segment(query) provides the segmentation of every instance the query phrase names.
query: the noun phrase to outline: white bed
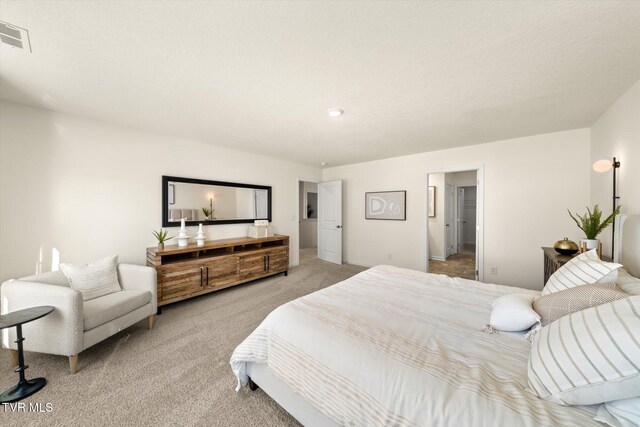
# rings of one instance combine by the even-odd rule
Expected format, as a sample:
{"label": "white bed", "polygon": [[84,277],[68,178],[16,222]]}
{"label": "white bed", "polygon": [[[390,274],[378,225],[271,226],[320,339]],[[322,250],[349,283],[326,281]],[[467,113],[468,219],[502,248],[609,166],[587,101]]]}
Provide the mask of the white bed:
{"label": "white bed", "polygon": [[[517,426],[574,426],[603,425],[593,420],[598,406],[560,406],[538,398],[527,388],[527,362],[531,345],[519,333],[488,334],[481,331],[490,316],[491,304],[498,296],[510,293],[540,294],[535,291],[452,278],[388,266],[377,266],[338,284],[290,302],[273,311],[263,322],[234,352],[231,363],[240,385],[252,380],[299,421],[306,426],[342,425]],[[638,256],[636,252],[630,262],[632,268],[639,268]],[[621,248],[629,242],[619,239]]]}

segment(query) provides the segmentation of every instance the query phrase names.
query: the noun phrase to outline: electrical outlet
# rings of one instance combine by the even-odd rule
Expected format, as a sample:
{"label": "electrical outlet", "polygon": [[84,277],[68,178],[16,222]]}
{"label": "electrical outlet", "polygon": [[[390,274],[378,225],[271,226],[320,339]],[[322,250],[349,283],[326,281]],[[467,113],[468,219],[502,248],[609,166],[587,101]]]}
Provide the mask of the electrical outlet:
{"label": "electrical outlet", "polygon": [[490,269],[490,274],[493,275],[498,275],[498,268],[495,266],[491,266]]}
{"label": "electrical outlet", "polygon": [[392,254],[390,253],[389,252],[387,256],[388,260],[392,260]]}

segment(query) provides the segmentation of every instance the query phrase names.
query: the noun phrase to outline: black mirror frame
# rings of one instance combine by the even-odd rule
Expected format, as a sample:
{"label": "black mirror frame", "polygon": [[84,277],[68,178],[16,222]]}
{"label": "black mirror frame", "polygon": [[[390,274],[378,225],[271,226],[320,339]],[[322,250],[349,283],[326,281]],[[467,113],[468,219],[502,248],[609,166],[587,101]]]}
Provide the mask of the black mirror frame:
{"label": "black mirror frame", "polygon": [[[266,218],[270,223],[272,220],[272,187],[268,186],[229,182],[207,180],[181,177],[167,176],[162,175],[162,227],[178,227],[182,224],[179,222],[169,222],[168,186],[169,182],[176,182],[196,184],[210,185],[245,188],[267,190],[268,196],[268,217]],[[185,221],[185,225],[190,226],[201,224],[206,225],[229,224],[248,223],[253,223],[255,219],[232,219],[230,220],[214,220],[192,221]]]}

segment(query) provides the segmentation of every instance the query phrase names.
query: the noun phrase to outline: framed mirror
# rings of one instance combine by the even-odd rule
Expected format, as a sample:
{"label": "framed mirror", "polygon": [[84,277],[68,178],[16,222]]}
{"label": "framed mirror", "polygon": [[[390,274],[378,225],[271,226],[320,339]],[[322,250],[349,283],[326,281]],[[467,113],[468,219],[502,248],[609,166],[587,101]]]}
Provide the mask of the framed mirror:
{"label": "framed mirror", "polygon": [[267,186],[167,176],[162,176],[162,227],[169,227],[180,226],[182,217],[187,225],[196,225],[200,223],[207,225],[241,223],[252,223],[257,219],[263,219],[272,220],[271,211],[272,187]]}

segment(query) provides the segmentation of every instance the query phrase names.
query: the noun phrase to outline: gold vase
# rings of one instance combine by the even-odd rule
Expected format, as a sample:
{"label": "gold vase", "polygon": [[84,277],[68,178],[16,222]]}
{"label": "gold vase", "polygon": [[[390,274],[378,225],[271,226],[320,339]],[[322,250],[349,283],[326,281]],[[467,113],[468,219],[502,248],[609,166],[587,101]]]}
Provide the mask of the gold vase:
{"label": "gold vase", "polygon": [[565,255],[573,255],[579,251],[578,245],[566,237],[562,240],[557,241],[554,245],[554,249],[559,253]]}

